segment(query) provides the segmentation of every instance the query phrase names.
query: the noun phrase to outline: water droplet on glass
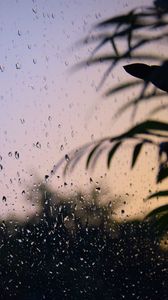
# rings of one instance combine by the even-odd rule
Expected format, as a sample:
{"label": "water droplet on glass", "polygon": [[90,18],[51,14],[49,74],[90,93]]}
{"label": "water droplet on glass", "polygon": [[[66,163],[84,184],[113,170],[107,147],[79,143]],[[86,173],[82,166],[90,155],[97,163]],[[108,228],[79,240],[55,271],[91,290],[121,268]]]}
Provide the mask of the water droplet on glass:
{"label": "water droplet on glass", "polygon": [[4,72],[5,68],[3,65],[0,65],[0,71],[3,72]]}
{"label": "water droplet on glass", "polygon": [[16,69],[21,69],[21,64],[20,63],[16,63],[15,67],[16,65]]}
{"label": "water droplet on glass", "polygon": [[90,179],[90,183],[94,182],[92,181],[94,180],[90,177],[89,181]]}
{"label": "water droplet on glass", "polygon": [[6,202],[6,196],[3,196],[2,199],[3,202]]}
{"label": "water droplet on glass", "polygon": [[49,177],[49,175],[45,175],[45,181],[48,181]]}
{"label": "water droplet on glass", "polygon": [[20,30],[18,30],[18,36],[21,36],[22,34]]}
{"label": "water droplet on glass", "polygon": [[36,14],[37,14],[37,8],[32,8],[33,13]]}
{"label": "water droplet on glass", "polygon": [[9,152],[8,155],[10,157],[12,157],[12,152]]}
{"label": "water droplet on glass", "polygon": [[70,159],[67,153],[65,156],[65,160],[68,161],[70,161]]}
{"label": "water droplet on glass", "polygon": [[25,123],[25,119],[23,118],[20,119],[21,124],[24,124]]}
{"label": "water droplet on glass", "polygon": [[15,151],[15,158],[18,159],[19,159],[19,152],[17,151]]}
{"label": "water droplet on glass", "polygon": [[112,207],[112,203],[113,202],[109,201],[108,206],[110,209]]}
{"label": "water droplet on glass", "polygon": [[41,149],[41,145],[39,141],[38,143],[37,141],[36,146],[38,149]]}

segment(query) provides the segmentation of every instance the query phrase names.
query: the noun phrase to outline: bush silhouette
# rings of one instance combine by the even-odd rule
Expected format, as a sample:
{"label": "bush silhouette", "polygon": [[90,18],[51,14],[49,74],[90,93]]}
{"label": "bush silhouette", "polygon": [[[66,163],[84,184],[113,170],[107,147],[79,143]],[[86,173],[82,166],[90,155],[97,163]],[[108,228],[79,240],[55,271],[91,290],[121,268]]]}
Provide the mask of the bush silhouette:
{"label": "bush silhouette", "polygon": [[[105,299],[152,299],[167,299],[167,287],[165,279],[165,274],[168,266],[165,260],[166,254],[160,248],[155,235],[153,224],[149,222],[132,221],[119,224],[108,218],[109,208],[105,207],[100,209],[97,204],[91,204],[82,202],[85,207],[82,216],[76,207],[76,203],[80,203],[81,195],[80,193],[72,199],[71,206],[66,198],[61,199],[58,195],[53,195],[44,185],[41,189],[41,207],[38,219],[31,219],[23,225],[15,224],[12,232],[8,223],[1,222],[1,245],[0,252],[1,256],[0,267],[0,271],[1,292],[0,299]],[[88,223],[88,212],[100,221]]]}

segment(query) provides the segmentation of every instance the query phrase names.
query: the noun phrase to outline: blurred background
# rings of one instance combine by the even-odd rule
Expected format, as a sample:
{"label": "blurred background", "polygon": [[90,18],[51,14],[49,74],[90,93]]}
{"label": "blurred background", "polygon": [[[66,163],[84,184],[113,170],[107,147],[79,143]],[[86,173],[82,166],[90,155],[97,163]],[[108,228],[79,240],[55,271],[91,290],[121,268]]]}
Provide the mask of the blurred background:
{"label": "blurred background", "polygon": [[[99,21],[132,8],[135,4],[131,1],[88,1],[83,2],[79,1],[12,1],[1,1],[0,19],[1,45],[0,79],[1,83],[1,109],[0,130],[1,144],[0,148],[1,162],[0,180],[1,188],[1,199],[7,199],[2,202],[1,217],[5,218],[11,214],[19,218],[25,218],[26,214],[34,211],[27,201],[28,193],[27,187],[36,183],[37,178],[43,181],[46,175],[50,173],[54,165],[71,150],[83,144],[110,134],[114,135],[131,125],[130,120],[130,113],[123,115],[121,120],[114,122],[112,118],[118,108],[123,102],[129,100],[129,95],[120,96],[111,99],[102,97],[107,87],[120,81],[127,76],[122,68],[118,69],[105,83],[101,90],[96,91],[106,66],[96,66],[89,68],[83,68],[75,73],[70,70],[77,63],[88,57],[95,46],[80,45],[79,41],[87,36],[93,30],[93,26]],[[130,154],[131,148],[128,144],[124,149],[124,153],[128,153],[128,160],[122,159],[123,151],[119,156],[119,160],[115,160],[111,170],[107,172],[105,160],[101,162],[92,176],[95,181],[101,181],[106,189],[116,195],[129,194],[136,206],[137,213],[141,215],[144,210],[143,199],[148,193],[148,189],[155,184],[154,176],[149,171],[153,166],[153,162],[157,155],[153,150],[153,159],[146,164],[145,158],[134,172],[130,173]],[[81,162],[76,170],[66,180],[68,184],[65,189],[75,191],[78,187],[86,190],[90,188],[90,175],[84,172],[85,164]],[[58,169],[60,179],[55,175],[48,181],[55,189],[59,188],[65,193],[64,180]],[[128,214],[130,214],[132,209],[129,203]],[[117,184],[120,177],[123,185]],[[146,1],[141,1],[140,6]],[[80,181],[78,180],[80,172]]]}
{"label": "blurred background", "polygon": [[[104,91],[112,84],[118,83],[128,76],[121,67],[108,78],[100,90],[98,87],[106,67],[100,64],[73,72],[72,67],[89,56],[95,47],[81,42],[86,36],[94,31],[94,25],[107,18],[126,12],[138,4],[128,0],[85,0],[13,1],[3,0],[0,3],[0,47],[1,51],[0,66],[0,80],[1,84],[0,95],[1,107],[0,130],[0,197],[1,201],[0,220],[0,273],[1,299],[161,299],[167,299],[167,239],[158,239],[153,221],[141,221],[152,206],[157,206],[159,200],[144,202],[144,200],[152,190],[157,190],[155,184],[157,153],[151,146],[144,152],[135,169],[130,171],[132,147],[129,143],[120,149],[108,171],[103,154],[94,171],[85,171],[86,157],[85,155],[73,172],[64,177],[62,173],[64,164],[51,174],[54,167],[61,158],[66,159],[70,151],[88,142],[94,141],[105,136],[118,134],[132,125],[129,111],[120,118],[114,121],[115,111],[134,94],[136,90],[111,98],[104,98]],[[144,107],[137,112],[137,120],[143,119]],[[160,44],[157,49],[162,52],[165,45]],[[140,0],[138,5],[143,6],[147,2]]]}

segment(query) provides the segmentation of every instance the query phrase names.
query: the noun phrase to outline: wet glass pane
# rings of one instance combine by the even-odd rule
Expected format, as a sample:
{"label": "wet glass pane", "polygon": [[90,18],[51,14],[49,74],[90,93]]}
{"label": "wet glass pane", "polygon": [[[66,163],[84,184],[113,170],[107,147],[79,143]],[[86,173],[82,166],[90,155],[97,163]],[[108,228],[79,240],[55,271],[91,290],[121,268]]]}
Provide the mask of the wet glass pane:
{"label": "wet glass pane", "polygon": [[0,4],[0,78],[1,86],[0,95],[1,107],[0,130],[0,195],[1,199],[0,222],[0,299],[115,299],[135,299],[168,300],[167,284],[168,280],[168,191],[167,187],[168,167],[168,132],[167,113],[168,69],[167,44],[168,6],[165,1],[141,1],[81,0],[16,1],[2,0]]}

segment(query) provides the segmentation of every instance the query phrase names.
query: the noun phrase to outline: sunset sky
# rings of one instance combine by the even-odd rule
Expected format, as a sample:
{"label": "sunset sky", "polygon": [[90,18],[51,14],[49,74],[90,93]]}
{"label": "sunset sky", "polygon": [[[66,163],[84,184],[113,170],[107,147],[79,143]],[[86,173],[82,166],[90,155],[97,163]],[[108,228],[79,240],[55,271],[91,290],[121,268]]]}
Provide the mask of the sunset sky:
{"label": "sunset sky", "polygon": [[[138,4],[133,1],[117,0],[50,0],[46,1],[42,0],[35,1],[18,0],[14,1],[2,0],[0,4],[0,47],[1,51],[0,66],[0,78],[1,86],[0,95],[1,107],[0,130],[0,150],[1,160],[0,183],[1,187],[0,198],[6,197],[6,201],[2,201],[0,216],[4,217],[8,214],[19,213],[23,212],[23,202],[22,198],[26,196],[27,186],[36,182],[37,178],[43,180],[45,175],[50,172],[54,164],[72,149],[92,140],[111,134],[115,134],[131,126],[130,118],[128,114],[113,124],[112,119],[118,105],[122,105],[121,98],[117,99],[117,103],[111,99],[102,98],[102,94],[108,86],[112,84],[112,77],[105,84],[101,90],[97,92],[97,88],[104,70],[104,66],[84,69],[75,73],[70,72],[70,68],[76,63],[89,56],[93,47],[89,46],[77,47],[76,42],[85,37],[96,23],[114,15],[125,12]],[[131,192],[130,197],[143,198],[154,184],[155,177],[150,172],[157,154],[153,152],[153,160],[149,161],[148,156],[143,161],[142,165],[138,164],[137,170],[129,173],[131,149],[128,144],[128,157],[123,157],[124,149],[113,164],[113,173],[108,174],[107,187],[114,194],[127,194]],[[85,175],[84,181],[79,180],[77,175],[73,174],[67,181],[74,181],[74,191],[80,187],[83,181],[85,186],[91,175]],[[104,169],[98,169],[96,174],[92,174],[95,181],[106,173],[104,156]],[[127,76],[122,68],[118,73],[114,73],[114,82]],[[51,181],[53,188],[60,185],[56,176]],[[80,168],[80,174],[85,173],[84,164]],[[138,2],[139,6],[147,3],[143,0]]]}

